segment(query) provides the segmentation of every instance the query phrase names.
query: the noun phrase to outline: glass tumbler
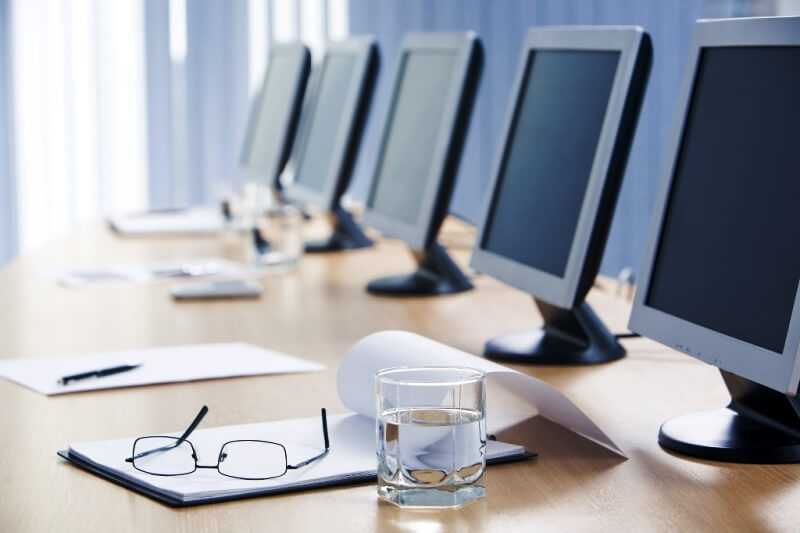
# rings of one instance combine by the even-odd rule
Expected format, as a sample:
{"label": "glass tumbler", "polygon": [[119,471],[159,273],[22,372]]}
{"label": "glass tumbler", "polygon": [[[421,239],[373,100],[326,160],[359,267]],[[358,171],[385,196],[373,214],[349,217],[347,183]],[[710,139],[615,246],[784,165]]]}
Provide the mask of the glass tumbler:
{"label": "glass tumbler", "polygon": [[384,499],[399,506],[420,507],[455,507],[485,496],[486,490],[486,475],[485,372],[476,369],[455,367],[417,367],[413,368],[392,368],[379,371],[376,375],[378,495]]}
{"label": "glass tumbler", "polygon": [[302,228],[303,219],[300,210],[295,206],[287,204],[270,207],[262,210],[256,215],[252,232],[252,250],[254,262],[257,266],[269,269],[290,270],[297,266],[304,248],[304,242]]}

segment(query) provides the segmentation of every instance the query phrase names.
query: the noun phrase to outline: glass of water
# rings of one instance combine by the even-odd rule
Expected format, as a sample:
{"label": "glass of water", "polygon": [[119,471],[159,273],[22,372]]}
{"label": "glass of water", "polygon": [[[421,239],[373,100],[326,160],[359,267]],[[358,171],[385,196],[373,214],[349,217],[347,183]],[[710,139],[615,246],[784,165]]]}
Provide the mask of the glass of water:
{"label": "glass of water", "polygon": [[417,507],[455,507],[486,495],[486,475],[485,372],[476,369],[455,367],[386,368],[376,373],[378,490],[379,497],[400,506]]}
{"label": "glass of water", "polygon": [[255,264],[260,267],[272,270],[286,271],[296,267],[304,249],[304,242],[302,230],[302,214],[296,206],[288,204],[282,204],[260,210],[256,216],[252,230],[252,250]]}

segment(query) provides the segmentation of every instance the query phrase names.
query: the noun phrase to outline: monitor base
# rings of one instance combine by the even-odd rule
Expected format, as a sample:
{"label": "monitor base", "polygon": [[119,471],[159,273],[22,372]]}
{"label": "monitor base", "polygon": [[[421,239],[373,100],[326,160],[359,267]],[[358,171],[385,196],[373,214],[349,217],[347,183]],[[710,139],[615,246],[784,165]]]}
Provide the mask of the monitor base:
{"label": "monitor base", "polygon": [[332,214],[335,220],[333,232],[329,237],[324,239],[306,242],[305,247],[305,251],[309,253],[316,253],[346,250],[363,248],[372,246],[373,242],[367,237],[349,212],[338,206]]}
{"label": "monitor base", "polygon": [[419,267],[413,274],[386,277],[374,280],[367,285],[367,291],[373,294],[388,296],[424,296],[450,294],[466,291],[473,288],[471,283],[441,245],[435,242],[432,247],[422,252],[415,252]]}
{"label": "monitor base", "polygon": [[563,309],[533,298],[543,317],[545,324],[542,329],[515,333],[500,336],[490,340],[485,345],[484,354],[487,358],[501,361],[539,365],[586,365],[604,363],[622,358],[625,354],[625,350],[592,310],[585,301],[573,309]]}
{"label": "monitor base", "polygon": [[681,454],[708,460],[740,463],[765,464],[800,463],[800,398],[786,395],[721,370],[723,377],[732,397],[732,401],[727,407],[683,415],[668,421],[661,426],[658,438],[662,448]]}

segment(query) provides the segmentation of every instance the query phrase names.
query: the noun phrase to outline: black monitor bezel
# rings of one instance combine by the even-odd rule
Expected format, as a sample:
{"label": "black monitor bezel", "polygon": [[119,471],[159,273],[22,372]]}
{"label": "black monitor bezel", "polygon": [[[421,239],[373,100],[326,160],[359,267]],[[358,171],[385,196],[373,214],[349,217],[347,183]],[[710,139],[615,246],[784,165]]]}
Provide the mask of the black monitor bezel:
{"label": "black monitor bezel", "polygon": [[[478,233],[471,260],[471,267],[527,292],[548,303],[563,308],[573,308],[582,301],[597,274],[616,202],[616,197],[624,170],[624,164],[637,119],[652,54],[649,37],[642,28],[633,26],[575,27],[537,27],[529,29],[522,48],[508,106],[492,168],[491,179],[483,203]],[[543,50],[611,51],[620,53],[617,70],[612,87],[590,175],[563,277],[559,277],[543,270],[515,261],[483,247],[490,216],[495,204],[498,184],[502,176],[510,145],[510,135],[514,127],[523,94],[527,68],[533,54]],[[634,84],[642,84],[636,101],[630,101],[629,94]]]}
{"label": "black monitor bezel", "polygon": [[322,190],[312,188],[294,179],[287,183],[284,189],[285,196],[293,202],[310,205],[322,210],[333,211],[339,204],[340,196],[347,190],[361,139],[361,132],[366,119],[378,69],[379,55],[375,37],[370,35],[365,35],[327,44],[325,56],[318,69],[319,74],[313,81],[313,89],[309,91],[303,108],[300,127],[290,160],[293,173],[304,157],[307,148],[308,134],[318,102],[325,65],[331,54],[353,54],[355,58],[355,66],[343,104],[342,120],[337,129],[332,157]]}
{"label": "black monitor bezel", "polygon": [[[479,38],[472,31],[457,33],[411,33],[404,36],[397,58],[391,99],[383,130],[367,199],[364,219],[366,225],[376,228],[384,234],[403,241],[413,249],[426,250],[432,246],[448,208],[449,200],[456,177],[465,131],[468,126],[475,91],[479,80],[482,57]],[[378,183],[378,177],[389,134],[392,114],[395,107],[402,78],[405,59],[411,52],[436,50],[456,52],[454,73],[445,101],[446,107],[442,116],[442,125],[433,155],[430,173],[427,180],[417,219],[414,223],[409,223],[376,210],[371,205]]]}
{"label": "black monitor bezel", "polygon": [[[640,276],[641,280],[635,296],[629,325],[630,329],[682,352],[732,373],[791,396],[796,395],[800,381],[800,287],[797,291],[783,353],[776,353],[669,314],[649,306],[646,299],[671,192],[673,179],[683,140],[685,123],[691,102],[697,69],[703,49],[712,47],[781,46],[800,46],[800,17],[766,17],[765,18],[706,20],[697,22],[686,68],[679,95],[676,117],[663,166]],[[748,284],[756,280],[744,280]],[[742,312],[753,312],[742,308]]]}
{"label": "black monitor bezel", "polygon": [[[259,89],[251,102],[247,125],[241,147],[238,160],[238,172],[245,181],[255,182],[272,187],[281,188],[280,175],[288,159],[293,144],[305,90],[310,71],[311,57],[308,47],[301,43],[274,43],[269,46],[267,67]],[[273,66],[273,59],[280,55],[296,58],[296,68],[289,80],[292,85],[291,98],[285,107],[284,116],[280,123],[280,127],[283,134],[281,143],[277,148],[273,158],[274,164],[273,169],[266,173],[250,166],[247,160],[252,144],[259,118],[261,105],[267,81]]]}

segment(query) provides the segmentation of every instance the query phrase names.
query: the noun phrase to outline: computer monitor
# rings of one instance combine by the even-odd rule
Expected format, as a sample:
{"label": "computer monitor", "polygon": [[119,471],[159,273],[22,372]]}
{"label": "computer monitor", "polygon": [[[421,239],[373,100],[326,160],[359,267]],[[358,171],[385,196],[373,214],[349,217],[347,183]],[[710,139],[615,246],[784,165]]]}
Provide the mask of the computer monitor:
{"label": "computer monitor", "polygon": [[253,182],[272,188],[281,189],[279,177],[288,159],[294,138],[303,96],[310,70],[310,52],[305,45],[297,43],[272,44],[269,50],[267,67],[261,88],[251,106],[248,123],[239,161],[239,170],[245,181]]}
{"label": "computer monitor", "polygon": [[625,355],[625,351],[584,300],[598,272],[650,70],[652,47],[648,34],[638,27],[547,27],[530,29],[525,38],[484,205],[471,262],[472,268],[532,294],[545,323],[541,329],[505,334],[488,341],[483,352],[489,358],[523,363],[565,365],[600,363],[617,359]]}
{"label": "computer monitor", "polygon": [[307,93],[302,112],[297,139],[287,168],[293,176],[292,181],[285,185],[283,192],[287,199],[327,211],[332,219],[333,233],[328,239],[306,243],[306,251],[315,252],[367,247],[372,244],[347,211],[340,206],[340,199],[349,184],[369,109],[379,65],[379,52],[373,36],[361,36],[329,44],[322,62],[314,76],[313,86]]}
{"label": "computer monitor", "polygon": [[675,124],[661,177],[646,254],[630,322],[630,329],[719,368],[732,398],[729,407],[689,414],[669,421],[660,428],[659,441],[665,449],[701,458],[733,462],[776,463],[800,461],[800,402],[796,396],[800,379],[800,191],[800,98],[800,18],[757,18],[697,22],[681,90]]}
{"label": "computer monitor", "polygon": [[365,222],[389,236],[402,240],[412,248],[419,269],[413,273],[374,280],[368,284],[367,291],[385,295],[428,295],[458,292],[472,288],[471,283],[436,241],[436,236],[447,212],[477,89],[482,65],[482,49],[478,37],[472,32],[460,33],[423,33],[406,35],[402,41],[388,116],[386,120],[371,187],[366,205]]}

